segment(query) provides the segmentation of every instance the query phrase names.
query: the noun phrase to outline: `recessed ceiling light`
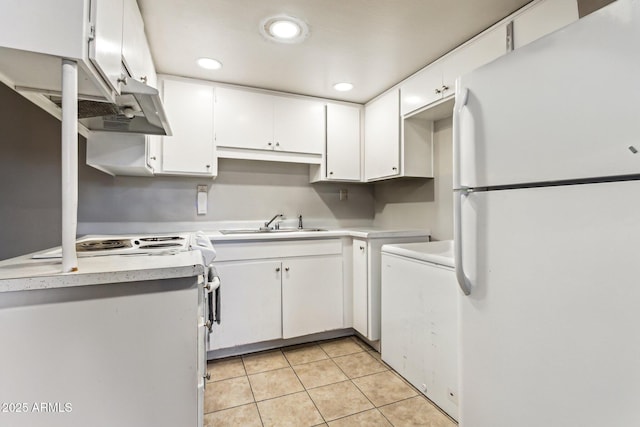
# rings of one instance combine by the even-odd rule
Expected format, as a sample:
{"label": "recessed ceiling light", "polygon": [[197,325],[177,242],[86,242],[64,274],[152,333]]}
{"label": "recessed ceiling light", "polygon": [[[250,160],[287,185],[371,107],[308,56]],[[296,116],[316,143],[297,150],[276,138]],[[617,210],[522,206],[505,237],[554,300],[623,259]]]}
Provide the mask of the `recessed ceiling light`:
{"label": "recessed ceiling light", "polygon": [[299,43],[309,36],[309,29],[305,22],[297,18],[284,15],[280,15],[264,19],[260,24],[259,32],[267,39],[282,43]]}
{"label": "recessed ceiling light", "polygon": [[205,57],[197,59],[197,64],[201,67],[210,70],[217,70],[222,68],[222,63],[219,61],[214,59],[208,58],[203,58]]}
{"label": "recessed ceiling light", "polygon": [[353,88],[353,84],[346,82],[340,82],[342,83],[337,83],[333,85],[333,86],[335,90],[343,92],[352,90]]}

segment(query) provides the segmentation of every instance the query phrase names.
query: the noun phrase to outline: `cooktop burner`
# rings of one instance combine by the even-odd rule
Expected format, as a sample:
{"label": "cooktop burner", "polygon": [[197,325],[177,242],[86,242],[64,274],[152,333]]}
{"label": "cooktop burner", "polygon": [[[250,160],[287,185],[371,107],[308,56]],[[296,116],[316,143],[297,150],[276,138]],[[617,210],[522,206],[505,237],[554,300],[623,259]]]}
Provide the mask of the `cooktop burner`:
{"label": "cooktop burner", "polygon": [[[165,243],[155,243],[143,245],[141,245],[137,248],[142,249],[160,248],[173,247],[180,247],[183,245],[180,243],[172,243],[169,242]],[[142,240],[144,239],[139,239]]]}
{"label": "cooktop burner", "polygon": [[97,251],[106,250],[128,248],[132,247],[131,240],[111,239],[104,239],[102,240],[91,240],[80,242],[76,244],[76,250],[79,252]]}
{"label": "cooktop burner", "polygon": [[[160,237],[144,237],[137,239],[144,242],[162,242],[169,241],[184,240],[184,238],[179,236],[164,236]],[[182,244],[178,244],[176,245],[180,245]]]}
{"label": "cooktop burner", "polygon": [[[103,235],[83,237],[76,242],[77,257],[91,257],[113,255],[170,254],[176,252],[189,250],[190,235],[185,233],[183,234],[163,235],[113,236]],[[32,258],[60,258],[62,254],[61,248],[55,248],[51,250],[37,253]]]}

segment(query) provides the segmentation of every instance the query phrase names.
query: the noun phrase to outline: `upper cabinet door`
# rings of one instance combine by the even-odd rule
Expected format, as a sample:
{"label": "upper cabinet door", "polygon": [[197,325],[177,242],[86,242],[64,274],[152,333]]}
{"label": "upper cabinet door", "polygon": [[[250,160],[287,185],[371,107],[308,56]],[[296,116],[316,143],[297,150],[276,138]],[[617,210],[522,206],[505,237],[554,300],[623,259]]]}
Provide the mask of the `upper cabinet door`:
{"label": "upper cabinet door", "polygon": [[124,5],[123,0],[115,0],[111,1],[99,0],[91,0],[91,24],[94,29],[94,35],[89,44],[89,56],[91,61],[97,68],[104,78],[118,94],[120,91],[120,85],[118,81],[121,77],[122,71],[122,51],[123,29],[123,11]]}
{"label": "upper cabinet door", "polygon": [[175,174],[187,174],[210,176],[215,176],[217,172],[213,138],[213,118],[214,88],[209,85],[173,80],[163,80],[163,98],[166,110],[173,132],[173,136],[162,136],[162,173]]}
{"label": "upper cabinet door", "polygon": [[396,89],[387,93],[369,104],[365,108],[365,170],[366,180],[372,180],[399,175],[400,147],[400,123],[399,90]]}
{"label": "upper cabinet door", "polygon": [[153,87],[156,87],[156,76],[155,69],[145,34],[143,20],[137,5],[136,0],[124,0],[123,24],[122,37],[122,60],[133,78],[143,82]]}
{"label": "upper cabinet door", "polygon": [[402,84],[402,97],[401,114],[405,115],[411,112],[436,101],[442,98],[443,75],[442,65],[438,62],[420,71]]}
{"label": "upper cabinet door", "polygon": [[325,103],[318,101],[284,97],[272,97],[274,104],[274,150],[279,151],[313,154],[322,154],[325,141]]}
{"label": "upper cabinet door", "polygon": [[326,116],[327,124],[326,159],[326,178],[340,180],[352,180],[357,181],[361,179],[361,156],[360,119],[361,109],[355,106],[336,104],[327,104],[327,112]]}
{"label": "upper cabinet door", "polygon": [[443,75],[443,85],[442,90],[444,98],[453,94],[455,90],[455,82],[458,77],[492,61],[506,53],[506,25],[502,25],[485,33],[460,49],[455,51],[445,58],[442,63]]}
{"label": "upper cabinet door", "polygon": [[269,95],[255,92],[220,87],[216,89],[215,112],[215,136],[217,146],[252,149],[273,149],[275,144],[273,136],[273,97]]}
{"label": "upper cabinet door", "polygon": [[578,9],[576,0],[547,0],[536,4],[514,18],[514,48],[517,49],[545,35],[565,26],[579,19]]}

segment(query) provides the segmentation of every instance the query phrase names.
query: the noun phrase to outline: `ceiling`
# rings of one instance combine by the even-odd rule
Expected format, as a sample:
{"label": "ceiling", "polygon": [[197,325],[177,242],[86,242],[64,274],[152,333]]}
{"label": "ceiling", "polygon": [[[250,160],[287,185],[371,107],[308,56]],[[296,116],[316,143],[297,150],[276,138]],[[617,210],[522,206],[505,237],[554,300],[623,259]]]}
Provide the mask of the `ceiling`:
{"label": "ceiling", "polygon": [[[145,22],[145,29],[158,73],[162,73],[354,102],[365,103],[426,65],[526,4],[531,0],[137,0]],[[302,44],[281,44],[268,40],[259,33],[260,22],[270,16],[284,14],[306,21],[310,29],[310,36]],[[195,64],[199,57],[212,57],[224,63],[221,70],[203,70]],[[355,85],[351,92],[336,92],[332,84],[346,81]]]}

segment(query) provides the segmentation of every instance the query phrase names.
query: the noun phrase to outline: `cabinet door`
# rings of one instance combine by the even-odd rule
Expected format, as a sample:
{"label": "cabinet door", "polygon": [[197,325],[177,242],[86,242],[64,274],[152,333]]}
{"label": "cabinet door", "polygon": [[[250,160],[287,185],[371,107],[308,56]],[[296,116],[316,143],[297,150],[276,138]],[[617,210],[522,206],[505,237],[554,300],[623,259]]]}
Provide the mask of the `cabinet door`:
{"label": "cabinet door", "polygon": [[118,82],[122,73],[122,57],[123,23],[123,9],[124,5],[123,0],[108,1],[102,0],[91,0],[91,22],[95,29],[95,33],[89,44],[89,58],[113,89],[120,93],[120,85]]}
{"label": "cabinet door", "polygon": [[151,86],[156,88],[156,79],[155,70],[144,30],[144,24],[136,0],[124,0],[123,26],[122,35],[122,60],[133,78],[137,80],[142,81]]}
{"label": "cabinet door", "polygon": [[317,101],[282,97],[272,97],[274,102],[274,150],[279,151],[314,154],[322,154],[325,141],[325,103]]}
{"label": "cabinet door", "polygon": [[214,155],[213,130],[213,102],[214,90],[212,86],[173,80],[163,80],[163,97],[166,111],[174,136],[162,136],[162,173],[215,176],[217,169]]}
{"label": "cabinet door", "polygon": [[272,150],[274,146],[273,131],[273,96],[255,92],[220,87],[216,89],[215,104],[215,133],[216,145],[222,147],[268,150]]}
{"label": "cabinet door", "polygon": [[342,256],[325,256],[311,258],[291,258],[283,261],[282,298],[282,324],[283,338],[290,338],[325,331],[343,328],[343,289]]}
{"label": "cabinet door", "polygon": [[352,180],[359,181],[361,176],[360,169],[360,107],[336,104],[327,104],[327,111],[326,171],[327,179]]}
{"label": "cabinet door", "polygon": [[546,0],[539,3],[528,9],[523,13],[515,17],[514,21],[514,48],[517,49],[578,19],[578,9],[576,0]]}
{"label": "cabinet door", "polygon": [[443,97],[453,96],[455,91],[455,82],[458,77],[471,71],[505,54],[506,52],[506,26],[500,26],[485,34],[445,58],[442,63],[443,73]]}
{"label": "cabinet door", "polygon": [[353,239],[353,328],[364,336],[369,336],[368,321],[368,253],[367,242],[363,240]]}
{"label": "cabinet door", "polygon": [[430,104],[442,98],[442,83],[443,85],[442,67],[440,61],[420,71],[402,84],[401,91],[401,114],[404,115]]}
{"label": "cabinet door", "polygon": [[400,122],[399,99],[399,90],[396,89],[382,96],[365,107],[365,175],[367,180],[393,176],[399,174],[400,146]]}
{"label": "cabinet door", "polygon": [[257,262],[233,262],[216,264],[216,269],[221,280],[220,295],[220,324],[214,323],[209,350],[224,348],[282,338],[281,307],[281,263],[277,261],[259,261]]}

